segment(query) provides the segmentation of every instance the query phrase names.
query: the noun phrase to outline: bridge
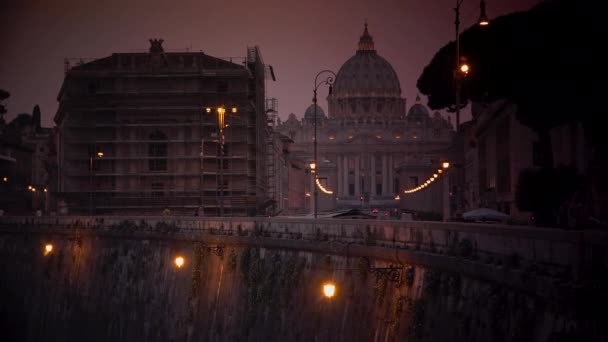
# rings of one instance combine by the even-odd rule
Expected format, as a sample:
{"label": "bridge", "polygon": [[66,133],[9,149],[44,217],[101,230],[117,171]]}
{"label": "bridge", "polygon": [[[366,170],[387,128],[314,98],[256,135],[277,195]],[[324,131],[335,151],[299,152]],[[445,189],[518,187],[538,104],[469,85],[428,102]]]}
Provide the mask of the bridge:
{"label": "bridge", "polygon": [[[518,226],[408,221],[271,218],[132,217],[93,217],[62,216],[56,217],[0,217],[0,246],[2,281],[0,285],[0,327],[12,339],[21,341],[58,340],[233,341],[527,341],[602,340],[608,336],[606,327],[608,232],[590,230],[574,231]],[[325,284],[335,285],[335,294],[329,298],[322,290]]]}

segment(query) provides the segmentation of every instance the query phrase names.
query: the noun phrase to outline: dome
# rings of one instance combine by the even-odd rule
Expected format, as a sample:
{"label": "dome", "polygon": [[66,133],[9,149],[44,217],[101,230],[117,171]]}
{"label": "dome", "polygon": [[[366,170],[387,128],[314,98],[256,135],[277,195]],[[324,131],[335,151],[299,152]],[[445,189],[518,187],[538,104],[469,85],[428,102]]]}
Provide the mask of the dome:
{"label": "dome", "polygon": [[337,75],[333,89],[333,95],[340,98],[355,97],[400,97],[401,93],[400,84],[398,77],[390,63],[376,53],[373,40],[368,31],[366,23],[363,34],[360,38],[359,47],[355,55],[345,62],[340,69]]}
{"label": "dome", "polygon": [[[311,104],[306,110],[304,115],[304,119],[308,121],[314,121],[315,109],[315,105]],[[316,105],[316,110],[317,120],[321,120],[326,118],[325,113],[322,108],[318,105]]]}
{"label": "dome", "polygon": [[429,118],[429,113],[427,108],[421,103],[421,99],[418,95],[416,98],[416,103],[412,106],[408,112],[407,117],[409,119],[424,119]]}

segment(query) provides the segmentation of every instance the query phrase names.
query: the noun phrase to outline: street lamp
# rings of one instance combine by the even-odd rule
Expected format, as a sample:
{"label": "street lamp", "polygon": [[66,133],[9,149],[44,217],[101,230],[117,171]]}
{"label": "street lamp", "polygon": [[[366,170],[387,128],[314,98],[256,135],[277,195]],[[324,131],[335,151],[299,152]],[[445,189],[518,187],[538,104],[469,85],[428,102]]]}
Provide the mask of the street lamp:
{"label": "street lamp", "polygon": [[174,260],[174,263],[177,268],[181,268],[184,264],[185,263],[185,259],[181,256],[177,256]]}
{"label": "street lamp", "polygon": [[[93,203],[93,164],[94,156],[95,154],[91,151],[89,154],[89,208],[89,214],[92,215],[94,214]],[[96,152],[97,157],[101,159],[104,155],[104,153],[100,150]]]}
{"label": "street lamp", "polygon": [[326,298],[333,298],[336,292],[336,287],[334,283],[330,282],[323,284],[323,293]]}
{"label": "street lamp", "polygon": [[[461,67],[460,52],[460,43],[459,38],[460,34],[459,30],[460,22],[460,7],[464,0],[456,0],[455,14],[456,56],[456,68],[454,72],[455,92],[456,127],[456,131],[458,131],[460,122],[460,101],[461,73],[465,75],[469,72],[469,66],[464,63]],[[480,0],[480,16],[478,22],[479,26],[486,26],[489,24],[489,20],[486,14],[485,0]]]}
{"label": "street lamp", "polygon": [[54,248],[52,244],[48,243],[47,243],[44,248],[44,254],[45,256],[51,253],[52,253],[53,249]]}
{"label": "street lamp", "polygon": [[[224,129],[229,126],[225,122],[225,116],[227,111],[224,105],[215,108],[217,115],[217,123],[219,132],[218,141],[219,175],[219,182],[220,198],[219,203],[220,205],[219,216],[223,216],[223,202],[224,190],[223,171],[224,167],[225,145],[225,138]],[[232,107],[229,111],[235,115],[238,111],[237,107]],[[208,113],[212,113],[212,108],[208,107],[204,110]],[[201,159],[202,161],[203,149],[203,145],[201,145]],[[201,196],[201,207],[202,205],[202,194]]]}
{"label": "street lamp", "polygon": [[[316,75],[314,83],[313,98],[313,112],[314,116],[313,125],[314,129],[313,148],[313,158],[314,164],[316,167],[317,155],[317,93],[318,87],[324,84],[329,85],[329,95],[333,94],[332,93],[332,87],[336,77],[337,77],[333,71],[329,70],[322,70]],[[316,184],[315,184],[313,192],[314,200],[314,217],[316,220],[318,213],[318,192]],[[322,77],[320,81],[319,77],[323,74],[329,74],[324,80]],[[311,162],[311,167],[313,164]]]}

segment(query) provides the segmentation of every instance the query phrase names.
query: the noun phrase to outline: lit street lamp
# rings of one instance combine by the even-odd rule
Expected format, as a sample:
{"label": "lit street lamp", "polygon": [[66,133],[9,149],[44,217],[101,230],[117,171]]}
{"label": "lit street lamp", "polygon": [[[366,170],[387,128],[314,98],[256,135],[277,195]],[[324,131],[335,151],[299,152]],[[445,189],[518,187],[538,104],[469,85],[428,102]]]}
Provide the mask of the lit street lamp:
{"label": "lit street lamp", "polygon": [[450,215],[449,184],[449,176],[447,172],[450,164],[447,160],[442,163],[442,169],[437,170],[438,174],[446,173],[443,176],[443,185],[442,183],[443,189],[443,221],[446,222],[449,220]]}
{"label": "lit street lamp", "polygon": [[[94,155],[92,151],[89,154],[89,214],[92,215],[94,214],[93,195],[94,190],[93,187],[93,165]],[[105,154],[101,151],[97,151],[96,153],[97,157],[101,159],[104,155]]]}
{"label": "lit street lamp", "polygon": [[334,283],[330,282],[323,284],[323,295],[327,298],[331,298],[335,296],[336,291],[336,287]]}
{"label": "lit street lamp", "polygon": [[[224,131],[228,126],[225,122],[226,109],[223,105],[213,109],[217,112],[217,123],[219,132],[218,141],[219,173],[218,186],[220,194],[219,205],[219,216],[223,216],[224,208],[223,198],[224,196],[224,186],[223,175],[225,152],[225,136]],[[202,175],[202,170],[203,162],[202,160],[204,152],[203,147],[203,139],[201,135],[201,173]],[[236,114],[238,111],[237,107],[232,107],[230,113]],[[212,108],[208,107],[204,110],[208,113],[212,113]],[[201,188],[203,186],[202,182],[203,178],[201,174]],[[201,208],[202,206],[202,198],[203,196],[201,192]]]}
{"label": "lit street lamp", "polygon": [[[314,84],[313,97],[313,113],[314,118],[313,125],[314,129],[313,148],[313,162],[311,162],[311,174],[313,170],[312,168],[313,164],[316,168],[317,154],[317,93],[318,87],[324,84],[329,85],[329,95],[333,94],[332,93],[332,87],[336,77],[337,77],[333,71],[329,70],[322,70],[316,75]],[[318,192],[317,187],[314,183],[313,197],[314,195],[314,217],[316,220],[318,213]],[[319,77],[323,74],[329,74],[326,78],[319,81]],[[317,177],[315,173],[314,177]],[[316,184],[316,178],[315,179]]]}
{"label": "lit street lamp", "polygon": [[53,245],[49,243],[48,242],[45,246],[44,250],[44,254],[45,256],[51,253],[52,253],[53,249]]}
{"label": "lit street lamp", "polygon": [[181,256],[177,256],[174,260],[174,264],[175,264],[177,268],[181,268],[184,264],[185,263],[185,259]]}
{"label": "lit street lamp", "polygon": [[[460,23],[460,7],[464,0],[456,0],[455,15],[455,33],[456,37],[455,41],[456,47],[456,70],[454,71],[455,93],[456,126],[456,131],[458,131],[460,122],[460,97],[461,77],[469,72],[469,66],[465,64],[461,65],[460,50],[460,43],[459,39],[460,33],[459,29]],[[485,0],[480,0],[480,16],[478,22],[479,26],[486,26],[489,24],[489,20],[486,14],[485,4]]]}

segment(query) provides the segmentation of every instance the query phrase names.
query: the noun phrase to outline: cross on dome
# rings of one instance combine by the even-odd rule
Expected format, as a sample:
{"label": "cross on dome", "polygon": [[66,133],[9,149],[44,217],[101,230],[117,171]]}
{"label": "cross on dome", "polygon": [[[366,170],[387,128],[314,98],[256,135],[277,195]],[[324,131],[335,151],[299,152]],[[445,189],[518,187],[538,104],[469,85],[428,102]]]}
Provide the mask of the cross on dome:
{"label": "cross on dome", "polygon": [[364,31],[360,38],[358,45],[358,49],[357,52],[361,52],[366,51],[375,52],[374,42],[372,37],[369,33],[368,30],[368,26],[367,22],[365,22],[364,27]]}

